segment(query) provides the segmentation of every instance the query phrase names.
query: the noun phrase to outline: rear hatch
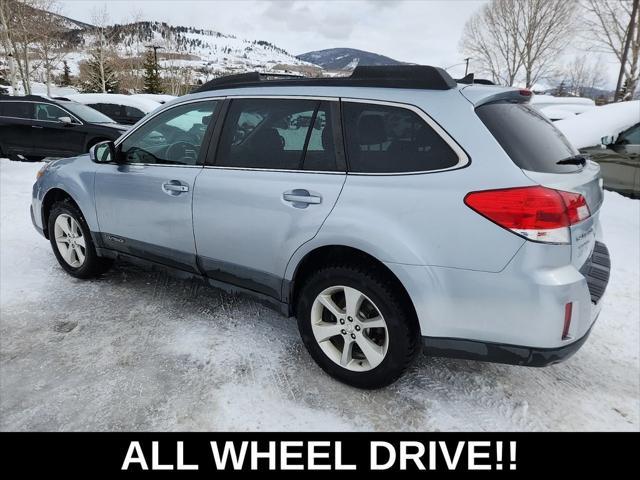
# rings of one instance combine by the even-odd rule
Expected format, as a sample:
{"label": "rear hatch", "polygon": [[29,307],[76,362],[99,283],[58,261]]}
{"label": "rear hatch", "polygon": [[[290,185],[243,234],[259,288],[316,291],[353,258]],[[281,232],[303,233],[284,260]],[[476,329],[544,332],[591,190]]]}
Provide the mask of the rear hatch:
{"label": "rear hatch", "polygon": [[587,218],[570,226],[570,231],[572,250],[572,264],[579,269],[590,256],[595,244],[598,225],[598,216],[603,200],[603,192],[599,165],[583,157],[551,122],[528,104],[506,100],[499,100],[488,103],[484,103],[476,107],[477,114],[515,164],[531,179],[538,184],[555,190],[579,194],[584,198],[590,214]]}

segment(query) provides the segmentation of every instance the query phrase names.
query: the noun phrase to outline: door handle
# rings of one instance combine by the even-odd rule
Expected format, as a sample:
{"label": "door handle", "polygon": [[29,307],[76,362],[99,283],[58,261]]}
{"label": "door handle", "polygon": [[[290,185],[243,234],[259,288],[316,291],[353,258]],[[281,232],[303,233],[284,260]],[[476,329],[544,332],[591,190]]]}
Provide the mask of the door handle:
{"label": "door handle", "polygon": [[182,184],[176,180],[172,180],[162,184],[162,188],[164,192],[170,195],[179,195],[180,193],[189,192],[189,186]]}
{"label": "door handle", "polygon": [[283,200],[292,203],[294,207],[301,208],[306,208],[310,204],[321,204],[321,196],[312,194],[308,190],[302,189],[295,189],[283,193]]}
{"label": "door handle", "polygon": [[41,129],[45,128],[44,127],[39,125],[31,125],[32,128]]}

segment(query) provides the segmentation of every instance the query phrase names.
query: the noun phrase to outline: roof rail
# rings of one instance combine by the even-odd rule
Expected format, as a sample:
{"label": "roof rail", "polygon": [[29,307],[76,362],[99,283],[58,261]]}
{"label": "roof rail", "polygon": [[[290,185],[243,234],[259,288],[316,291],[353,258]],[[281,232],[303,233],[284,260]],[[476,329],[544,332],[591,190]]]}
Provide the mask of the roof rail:
{"label": "roof rail", "polygon": [[50,99],[44,96],[36,95],[30,94],[32,95],[23,95],[7,96],[3,96],[3,100],[36,100],[43,101],[50,100]]}
{"label": "roof rail", "polygon": [[[438,67],[418,65],[395,65],[391,66],[357,66],[349,77],[312,78],[304,77],[294,77],[275,74],[253,72],[222,77],[214,79],[194,89],[192,93],[233,88],[239,88],[263,86],[348,86],[416,89],[446,90],[454,88],[458,85],[446,71]],[[269,81],[268,77],[277,79]]]}

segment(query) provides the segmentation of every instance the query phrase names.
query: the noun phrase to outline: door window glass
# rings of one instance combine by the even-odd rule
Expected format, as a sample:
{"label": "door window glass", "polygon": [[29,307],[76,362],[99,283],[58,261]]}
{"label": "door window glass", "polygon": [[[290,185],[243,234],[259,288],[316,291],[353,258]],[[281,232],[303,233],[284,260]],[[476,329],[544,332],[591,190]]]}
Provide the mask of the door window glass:
{"label": "door window glass", "polygon": [[459,160],[458,156],[439,134],[432,129],[418,114],[406,108],[385,105],[350,102],[343,102],[343,111],[347,151],[350,170],[356,172],[382,173],[415,172],[444,169],[455,166]]}
{"label": "door window glass", "polygon": [[295,170],[303,169],[314,170],[335,170],[335,156],[332,133],[329,120],[330,112],[330,102],[299,99],[274,99],[257,98],[232,100],[222,132],[216,161],[216,165],[234,167]]}
{"label": "door window glass", "polygon": [[195,165],[199,157],[206,130],[217,107],[216,101],[190,103],[172,108],[158,115],[142,126],[125,139],[120,146],[122,161],[129,163],[168,164],[179,165]]}
{"label": "door window glass", "polygon": [[46,121],[58,122],[60,117],[67,117],[71,118],[68,112],[65,111],[59,107],[49,104],[37,103],[39,104],[35,104],[35,117],[37,120]]}
{"label": "door window glass", "polygon": [[0,112],[3,116],[16,118],[29,119],[34,119],[33,111],[34,113],[34,104],[29,102],[2,102],[0,105]]}

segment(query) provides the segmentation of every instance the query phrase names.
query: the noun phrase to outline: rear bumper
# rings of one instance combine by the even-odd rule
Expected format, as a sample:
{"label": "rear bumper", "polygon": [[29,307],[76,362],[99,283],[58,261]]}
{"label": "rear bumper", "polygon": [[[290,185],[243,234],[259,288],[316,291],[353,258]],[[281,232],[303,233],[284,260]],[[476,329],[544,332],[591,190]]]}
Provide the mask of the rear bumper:
{"label": "rear bumper", "polygon": [[533,367],[542,367],[562,362],[570,357],[582,347],[591,332],[592,327],[579,339],[569,344],[555,348],[538,348],[470,340],[429,337],[422,337],[425,353],[430,356],[454,358]]}
{"label": "rear bumper", "polygon": [[[577,351],[586,340],[602,307],[602,300],[609,278],[610,263],[609,254],[604,244],[597,242],[592,253],[580,269],[569,263],[571,251],[569,246],[549,246],[527,242],[503,271],[494,273],[445,268],[387,264],[406,287],[418,315],[426,353],[430,355],[474,359],[520,365],[541,366],[556,363],[565,359]],[[571,323],[567,335],[563,333],[567,303],[572,303]]]}

